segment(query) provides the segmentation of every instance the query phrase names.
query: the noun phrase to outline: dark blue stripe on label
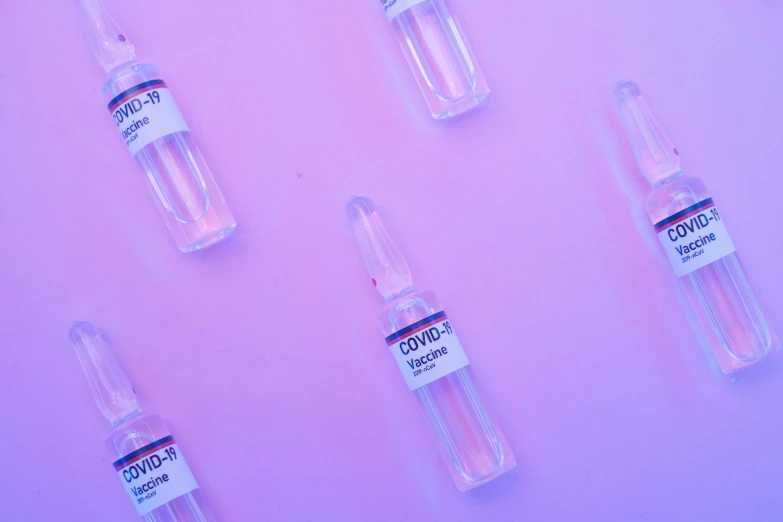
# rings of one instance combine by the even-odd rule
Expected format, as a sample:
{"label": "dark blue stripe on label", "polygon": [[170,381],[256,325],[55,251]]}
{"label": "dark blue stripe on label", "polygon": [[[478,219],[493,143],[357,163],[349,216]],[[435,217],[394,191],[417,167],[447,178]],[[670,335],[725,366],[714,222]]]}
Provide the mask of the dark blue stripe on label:
{"label": "dark blue stripe on label", "polygon": [[107,107],[111,111],[113,106],[124,98],[133,93],[152,86],[157,86],[166,87],[165,81],[158,79],[145,82],[135,86],[123,92],[115,97],[108,103]]}
{"label": "dark blue stripe on label", "polygon": [[658,231],[666,226],[671,223],[688,214],[704,207],[708,206],[713,203],[712,198],[707,198],[685,209],[678,212],[659,222],[654,225],[655,230]]}
{"label": "dark blue stripe on label", "polygon": [[416,322],[388,336],[385,340],[388,344],[404,336],[408,333],[428,323],[433,323],[446,316],[446,311],[441,311],[426,318]]}
{"label": "dark blue stripe on label", "polygon": [[121,467],[125,463],[144,453],[149,451],[155,448],[166,444],[174,440],[172,435],[164,437],[137,450],[136,450],[129,454],[114,462],[113,465],[115,469]]}

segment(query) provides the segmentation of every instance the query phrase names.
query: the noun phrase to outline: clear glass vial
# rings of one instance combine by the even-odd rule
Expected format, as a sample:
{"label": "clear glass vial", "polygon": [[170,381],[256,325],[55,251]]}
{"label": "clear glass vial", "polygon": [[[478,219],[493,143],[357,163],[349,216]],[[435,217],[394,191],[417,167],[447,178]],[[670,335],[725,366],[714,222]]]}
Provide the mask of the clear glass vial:
{"label": "clear glass vial", "polygon": [[457,19],[452,13],[445,0],[380,0],[388,20],[419,86],[433,117],[439,120],[461,114],[474,108],[489,96],[490,90]]}
{"label": "clear glass vial", "polygon": [[109,77],[103,87],[102,93],[115,124],[134,158],[146,175],[148,187],[179,249],[183,252],[190,252],[210,246],[228,236],[236,227],[236,223],[199,149],[166,84],[152,65],[137,63],[134,47],[99,0],[80,0],[95,57]]}
{"label": "clear glass vial", "polygon": [[[114,461],[115,470],[139,513],[146,522],[207,522],[192,494],[197,486],[169,430],[157,415],[142,414],[135,392],[129,380],[114,358],[94,325],[85,321],[73,323],[69,333],[69,339],[80,362],[98,408],[111,424],[113,430],[106,441],[106,446]],[[145,489],[138,494],[128,490],[132,487]],[[164,500],[169,500],[157,507],[151,508]],[[160,476],[165,476],[165,483]]]}
{"label": "clear glass vial", "polygon": [[660,128],[650,112],[636,84],[622,81],[615,89],[615,97],[622,120],[641,171],[650,183],[652,190],[645,203],[646,209],[672,265],[706,333],[723,372],[728,373],[755,363],[779,347],[775,333],[768,323],[755,296],[721,217],[704,183],[699,179],[685,176],[681,169],[679,153]]}
{"label": "clear glass vial", "polygon": [[[438,441],[440,451],[459,490],[467,490],[488,482],[515,467],[516,460],[501,431],[495,426],[474,385],[466,359],[453,371],[422,385],[410,382],[418,376],[407,377],[405,373],[407,359],[401,364],[397,353],[396,358],[410,389],[413,389]],[[395,343],[408,330],[419,333],[421,341],[427,341],[424,329],[446,317],[442,307],[433,293],[417,291],[407,264],[385,229],[371,201],[367,197],[356,196],[346,206],[347,215],[374,286],[387,302],[380,319],[381,329],[388,343]],[[439,347],[447,345],[445,339],[453,330],[447,320],[441,333],[433,332],[442,339],[417,352],[417,358],[426,359],[422,372],[432,363],[441,364],[445,357],[436,358]],[[390,344],[393,354],[396,345]],[[450,351],[456,344],[448,344]],[[410,350],[417,350],[409,343]]]}

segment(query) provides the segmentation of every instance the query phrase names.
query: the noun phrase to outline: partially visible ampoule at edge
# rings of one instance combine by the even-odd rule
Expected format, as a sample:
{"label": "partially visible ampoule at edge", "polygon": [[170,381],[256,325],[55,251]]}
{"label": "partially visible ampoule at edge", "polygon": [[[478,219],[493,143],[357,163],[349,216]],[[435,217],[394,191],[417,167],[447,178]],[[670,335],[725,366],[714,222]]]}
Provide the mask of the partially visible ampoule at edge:
{"label": "partially visible ampoule at edge", "polygon": [[440,449],[458,489],[467,490],[485,483],[515,467],[516,460],[503,435],[490,417],[473,383],[468,360],[449,318],[433,293],[417,291],[407,264],[385,229],[371,201],[367,197],[356,196],[346,205],[347,216],[375,288],[384,298],[387,304],[380,318],[381,330],[408,387],[417,397],[423,410],[429,419]]}
{"label": "partially visible ampoule at edge", "polygon": [[148,186],[179,249],[184,252],[190,252],[210,246],[229,235],[236,227],[236,223],[166,83],[152,64],[137,63],[134,46],[104,7],[101,0],[78,0],[83,13],[95,57],[109,77],[103,87],[103,97],[114,123],[130,153],[146,174]]}
{"label": "partially visible ampoule at edge", "polygon": [[445,0],[380,0],[390,24],[434,118],[443,119],[463,113],[473,108],[488,97],[490,90],[459,24]]}
{"label": "partially visible ampoule at edge", "polygon": [[79,360],[99,410],[110,422],[113,430],[106,441],[106,446],[113,460],[114,471],[138,513],[146,522],[202,522],[206,520],[192,494],[198,486],[177,443],[158,415],[142,414],[135,392],[128,378],[119,366],[94,325],[83,321],[72,324],[69,334],[69,338]]}
{"label": "partially visible ampoule at edge", "polygon": [[776,334],[767,321],[748,281],[725,223],[704,183],[698,178],[685,176],[681,169],[679,153],[663,132],[651,114],[636,84],[622,81],[615,89],[615,97],[621,118],[640,169],[653,188],[646,201],[646,210],[676,276],[681,282],[710,343],[723,373],[729,373],[756,363],[780,347]]}

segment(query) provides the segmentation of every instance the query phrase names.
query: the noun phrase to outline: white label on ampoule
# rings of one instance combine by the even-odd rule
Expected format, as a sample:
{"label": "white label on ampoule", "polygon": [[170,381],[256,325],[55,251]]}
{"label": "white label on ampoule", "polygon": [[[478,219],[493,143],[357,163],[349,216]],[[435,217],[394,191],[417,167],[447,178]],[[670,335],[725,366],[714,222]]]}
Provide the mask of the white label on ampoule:
{"label": "white label on ampoule", "polygon": [[404,11],[412,7],[429,0],[380,0],[382,6],[385,12],[387,18],[390,22],[392,20]]}
{"label": "white label on ampoule", "polygon": [[655,229],[678,278],[688,274],[737,251],[712,199],[707,198],[655,224]]}
{"label": "white label on ampoule", "polygon": [[141,516],[197,488],[197,484],[173,437],[169,435],[132,452],[115,462],[114,467],[127,493],[136,507],[137,512]]}
{"label": "white label on ampoule", "polygon": [[150,143],[164,136],[177,132],[190,131],[171,94],[164,81],[158,79],[145,82],[135,86],[118,95],[109,102],[108,107],[115,123],[132,156],[136,155],[140,150]]}
{"label": "white label on ampoule", "polygon": [[441,311],[400,330],[387,337],[386,340],[410,390],[414,390],[467,366],[469,362],[459,341],[444,311]]}

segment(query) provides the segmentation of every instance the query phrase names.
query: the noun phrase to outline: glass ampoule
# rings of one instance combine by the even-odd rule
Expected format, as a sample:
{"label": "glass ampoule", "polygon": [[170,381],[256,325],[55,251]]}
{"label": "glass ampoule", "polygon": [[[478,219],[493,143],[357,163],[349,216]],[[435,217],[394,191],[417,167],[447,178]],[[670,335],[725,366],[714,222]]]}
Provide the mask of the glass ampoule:
{"label": "glass ampoule", "polygon": [[73,324],[69,333],[69,337],[91,389],[98,408],[111,424],[113,430],[105,442],[112,459],[115,472],[140,516],[147,522],[202,522],[206,521],[193,495],[198,486],[174,438],[158,415],[143,414],[130,381],[117,363],[95,326],[88,322],[82,321]]}
{"label": "glass ampoule", "polygon": [[183,252],[190,252],[210,246],[228,236],[236,227],[236,223],[167,85],[153,65],[136,62],[135,48],[99,0],[79,0],[95,57],[108,76],[102,92],[113,121],[130,153],[146,174],[149,189],[179,249]]}
{"label": "glass ampoule", "polygon": [[351,199],[346,208],[347,215],[373,284],[387,302],[380,319],[381,330],[409,389],[415,393],[438,441],[441,453],[459,490],[467,490],[485,483],[514,468],[516,460],[502,433],[492,421],[473,383],[467,357],[443,308],[433,293],[416,290],[407,264],[385,229],[370,200],[362,195]]}
{"label": "glass ampoule", "polygon": [[699,178],[685,176],[681,169],[679,153],[654,119],[637,85],[631,82],[622,82],[615,88],[615,97],[621,118],[640,169],[653,188],[645,203],[647,212],[676,276],[681,282],[711,345],[722,371],[728,373],[753,364],[779,348],[777,337],[765,317],[749,283],[723,219],[703,182]]}
{"label": "glass ampoule", "polygon": [[381,4],[434,119],[443,119],[463,113],[475,107],[488,97],[490,90],[457,19],[452,13],[445,0],[381,0]]}

